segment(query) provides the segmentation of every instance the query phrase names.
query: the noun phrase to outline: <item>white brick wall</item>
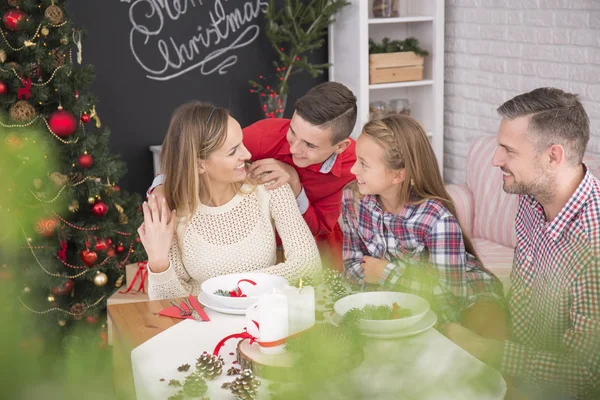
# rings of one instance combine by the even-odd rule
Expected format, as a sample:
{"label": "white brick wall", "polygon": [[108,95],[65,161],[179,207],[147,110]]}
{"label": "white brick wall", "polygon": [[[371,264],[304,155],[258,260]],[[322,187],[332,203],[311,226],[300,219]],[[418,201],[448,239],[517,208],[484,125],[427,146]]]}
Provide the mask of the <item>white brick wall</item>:
{"label": "white brick wall", "polygon": [[600,155],[600,0],[446,0],[445,53],[445,151],[444,172],[446,181],[454,183],[465,182],[465,159],[472,138],[482,135],[495,135],[499,124],[499,118],[495,110],[500,104],[516,95],[544,86],[557,87],[567,91],[579,94],[591,120],[591,136],[587,153]]}

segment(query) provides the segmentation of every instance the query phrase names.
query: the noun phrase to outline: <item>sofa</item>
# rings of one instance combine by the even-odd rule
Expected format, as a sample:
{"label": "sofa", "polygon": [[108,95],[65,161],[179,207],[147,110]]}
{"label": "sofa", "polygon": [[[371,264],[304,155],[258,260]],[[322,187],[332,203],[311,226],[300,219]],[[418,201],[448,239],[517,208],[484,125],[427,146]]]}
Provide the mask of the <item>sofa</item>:
{"label": "sofa", "polygon": [[[492,159],[497,146],[497,136],[483,136],[473,140],[466,159],[466,182],[462,184],[451,184],[446,187],[456,206],[459,221],[463,229],[470,237],[483,264],[497,276],[503,282],[505,291],[509,289],[514,249],[516,245],[516,238],[514,224],[518,202],[518,196],[505,193],[502,188],[502,173],[500,169],[492,165]],[[595,176],[600,178],[600,158],[588,156],[584,158],[584,162]]]}
{"label": "sofa", "polygon": [[502,188],[502,173],[500,169],[492,165],[492,159],[497,146],[497,141],[495,135],[475,138],[470,147],[466,161],[466,182],[462,184],[451,184],[446,187],[455,204],[458,219],[464,231],[470,237],[483,264],[499,278],[507,290],[513,259],[513,254],[516,243],[514,224],[519,196],[505,193]]}

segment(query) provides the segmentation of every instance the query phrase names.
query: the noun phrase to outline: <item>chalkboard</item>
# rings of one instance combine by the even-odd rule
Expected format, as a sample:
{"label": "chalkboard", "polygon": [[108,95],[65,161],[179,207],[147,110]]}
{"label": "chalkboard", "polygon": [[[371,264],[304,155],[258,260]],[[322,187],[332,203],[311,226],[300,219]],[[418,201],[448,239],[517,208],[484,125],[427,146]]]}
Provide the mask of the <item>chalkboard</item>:
{"label": "chalkboard", "polygon": [[[143,194],[153,178],[153,167],[150,146],[161,144],[167,129],[171,113],[178,105],[193,99],[205,100],[229,109],[243,127],[262,118],[257,95],[250,93],[247,80],[269,75],[274,72],[273,62],[275,55],[264,33],[264,9],[268,2],[264,0],[119,0],[73,1],[67,3],[74,25],[88,32],[82,48],[83,63],[95,65],[97,77],[91,89],[98,98],[97,110],[102,122],[112,130],[110,146],[113,152],[121,154],[128,167],[128,174],[118,183],[125,189]],[[315,79],[305,73],[292,77],[285,116],[291,117],[295,100],[313,86],[327,80],[326,74]],[[316,63],[327,62],[327,43],[310,57]]]}

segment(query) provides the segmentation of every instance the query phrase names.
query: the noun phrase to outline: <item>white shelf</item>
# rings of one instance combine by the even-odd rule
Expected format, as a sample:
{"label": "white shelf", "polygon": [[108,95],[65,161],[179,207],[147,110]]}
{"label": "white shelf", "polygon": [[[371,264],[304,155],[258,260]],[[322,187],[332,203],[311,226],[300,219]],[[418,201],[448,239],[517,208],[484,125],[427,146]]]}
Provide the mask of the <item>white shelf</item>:
{"label": "white shelf", "polygon": [[[329,79],[342,83],[349,87],[357,97],[358,113],[357,122],[351,137],[356,138],[360,135],[363,125],[370,119],[370,103],[381,102],[388,103],[393,100],[408,99],[412,116],[419,120],[428,133],[441,170],[443,170],[444,146],[444,26],[445,0],[398,0],[399,18],[372,18],[373,0],[348,0],[350,5],[342,8],[329,29],[329,61],[332,65],[329,70]],[[424,61],[424,80],[417,81],[369,84],[369,38],[379,44],[385,37],[394,40],[403,40],[409,37],[414,37],[419,40],[420,47],[429,52]]]}
{"label": "white shelf", "polygon": [[386,18],[369,18],[368,21],[369,24],[380,24],[401,23],[407,23],[424,22],[433,21],[435,17],[429,16],[412,16],[408,17]]}
{"label": "white shelf", "polygon": [[369,87],[370,90],[386,89],[401,88],[412,87],[433,85],[435,81],[431,80],[420,80],[418,81],[396,82],[391,83],[375,84],[370,84]]}

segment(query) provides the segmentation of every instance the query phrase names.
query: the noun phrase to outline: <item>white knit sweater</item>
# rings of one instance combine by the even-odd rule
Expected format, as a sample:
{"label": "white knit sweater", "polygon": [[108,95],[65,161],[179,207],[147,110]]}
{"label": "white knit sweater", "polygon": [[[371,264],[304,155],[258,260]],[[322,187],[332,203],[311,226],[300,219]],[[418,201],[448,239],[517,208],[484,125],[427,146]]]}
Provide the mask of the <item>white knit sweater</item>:
{"label": "white knit sweater", "polygon": [[[290,186],[286,184],[268,192],[262,184],[253,188],[245,184],[241,192],[250,194],[237,194],[226,204],[216,207],[201,205],[193,215],[187,226],[180,226],[169,255],[170,263],[169,268],[160,274],[149,271],[149,296],[151,300],[181,297],[200,294],[200,285],[204,280],[221,275],[244,272],[263,272],[282,276],[292,283],[305,276],[313,276],[320,273],[321,263],[319,253],[314,238],[300,213]],[[275,227],[283,243],[286,261],[276,265]]]}

